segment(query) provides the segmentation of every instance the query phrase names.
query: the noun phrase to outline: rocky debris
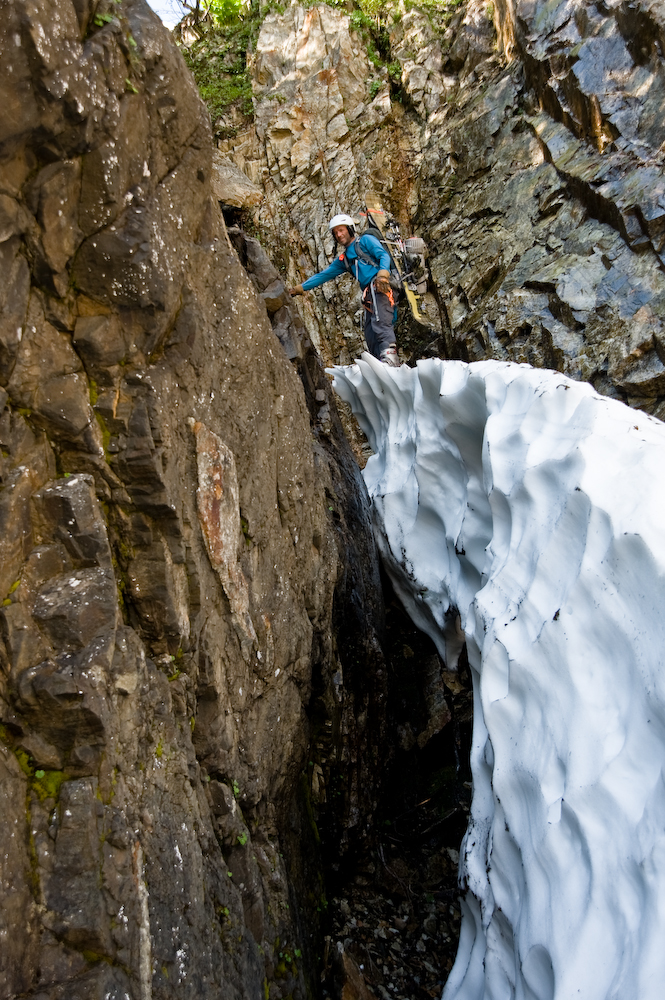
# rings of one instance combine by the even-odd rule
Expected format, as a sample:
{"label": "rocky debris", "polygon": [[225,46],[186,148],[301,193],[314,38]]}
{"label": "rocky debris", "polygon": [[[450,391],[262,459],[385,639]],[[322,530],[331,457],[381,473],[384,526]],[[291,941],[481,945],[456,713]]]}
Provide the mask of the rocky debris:
{"label": "rocky debris", "polygon": [[[10,2],[3,19],[0,132],[0,250],[8,279],[0,293],[0,755],[5,813],[0,843],[0,994],[54,1000],[75,997],[303,997],[319,956],[319,835],[312,821],[308,757],[312,731],[327,733],[317,775],[321,831],[344,852],[363,840],[378,795],[376,761],[383,734],[387,680],[381,644],[382,601],[367,501],[320,363],[300,328],[276,273],[262,284],[249,278],[228,238],[212,183],[212,143],[206,111],[172,39],[142,0],[94,4],[55,0],[50,6]],[[336,782],[335,820],[325,812],[325,785]],[[274,316],[293,348],[284,352],[267,316]],[[266,263],[256,246],[257,274]]]}
{"label": "rocky debris", "polygon": [[330,947],[334,949],[332,962],[338,967],[332,975],[340,985],[340,996],[346,1000],[364,1000],[373,996],[385,1000],[417,1000],[439,996],[454,961],[459,935],[459,905],[456,899],[452,901],[457,875],[456,851],[440,866],[445,877],[437,882],[434,892],[428,891],[432,886],[427,881],[425,891],[413,885],[413,872],[398,860],[387,856],[384,878],[378,882],[361,876],[347,898],[333,899],[332,904],[339,915],[334,924]]}

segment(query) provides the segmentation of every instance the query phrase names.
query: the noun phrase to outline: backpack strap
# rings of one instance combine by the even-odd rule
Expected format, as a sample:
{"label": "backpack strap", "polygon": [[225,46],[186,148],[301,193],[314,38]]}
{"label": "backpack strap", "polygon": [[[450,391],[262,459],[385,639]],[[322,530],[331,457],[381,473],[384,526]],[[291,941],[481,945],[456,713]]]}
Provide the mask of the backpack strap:
{"label": "backpack strap", "polygon": [[358,257],[365,263],[371,266],[379,267],[378,262],[372,258],[368,251],[365,251],[360,245],[360,237],[356,243],[356,252]]}
{"label": "backpack strap", "polygon": [[356,279],[359,280],[358,271],[357,258],[355,270],[348,258],[345,251],[340,254],[338,258],[343,264],[346,271],[351,274],[355,275]]}
{"label": "backpack strap", "polygon": [[377,261],[372,258],[368,251],[365,251],[360,245],[360,237],[355,240],[356,256],[356,264],[354,268],[347,256],[345,250],[340,254],[338,259],[344,264],[345,269],[349,273],[354,274],[358,281],[358,271],[357,260],[359,259],[364,263],[374,267],[379,267]]}

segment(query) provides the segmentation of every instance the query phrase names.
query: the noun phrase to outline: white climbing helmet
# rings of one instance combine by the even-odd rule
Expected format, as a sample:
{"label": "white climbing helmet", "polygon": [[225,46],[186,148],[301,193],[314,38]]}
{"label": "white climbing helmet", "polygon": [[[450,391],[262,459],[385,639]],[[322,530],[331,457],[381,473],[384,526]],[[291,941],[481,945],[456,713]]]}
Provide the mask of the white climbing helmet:
{"label": "white climbing helmet", "polygon": [[331,232],[336,226],[344,225],[355,229],[355,220],[350,216],[346,214],[337,214],[330,221],[328,227]]}

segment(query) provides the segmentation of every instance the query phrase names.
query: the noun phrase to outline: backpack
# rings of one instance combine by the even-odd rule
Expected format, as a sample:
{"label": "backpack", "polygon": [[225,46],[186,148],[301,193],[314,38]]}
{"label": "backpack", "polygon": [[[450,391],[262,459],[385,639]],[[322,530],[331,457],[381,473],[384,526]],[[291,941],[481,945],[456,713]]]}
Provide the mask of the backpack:
{"label": "backpack", "polygon": [[[369,229],[361,235],[370,235],[377,239],[380,244],[387,250],[390,256],[390,283],[391,287],[398,297],[403,293],[403,281],[395,263],[391,252],[385,239],[377,228],[374,232]],[[360,246],[360,237],[358,237],[355,245],[357,257],[365,263],[373,266],[377,266],[377,261],[372,258],[371,255]],[[339,256],[343,261],[346,270],[350,273],[355,273],[345,253]]]}

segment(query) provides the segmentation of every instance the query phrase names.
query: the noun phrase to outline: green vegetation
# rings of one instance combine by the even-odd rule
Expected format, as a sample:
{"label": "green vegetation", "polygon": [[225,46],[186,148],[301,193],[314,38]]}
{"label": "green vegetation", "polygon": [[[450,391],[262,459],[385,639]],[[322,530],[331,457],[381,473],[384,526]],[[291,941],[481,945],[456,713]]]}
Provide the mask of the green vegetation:
{"label": "green vegetation", "polygon": [[18,588],[21,582],[20,578],[13,582],[8,591],[6,598],[2,602],[2,607],[7,606],[12,603],[11,596]]}
{"label": "green vegetation", "polygon": [[249,524],[247,520],[243,515],[240,518],[242,532],[246,543],[248,547],[251,546],[251,542],[252,538],[249,528]]}
{"label": "green vegetation", "polygon": [[[190,46],[181,45],[185,60],[191,70],[210,113],[214,131],[217,139],[232,138],[237,132],[237,121],[251,118],[253,111],[251,82],[247,66],[247,56],[254,48],[261,24],[267,12],[259,10],[258,0],[253,0],[248,7],[237,0],[212,0],[208,10],[213,21],[203,22],[198,26],[200,37]],[[233,125],[220,121],[230,113],[234,118]]]}
{"label": "green vegetation", "polygon": [[384,0],[359,0],[359,6],[362,13],[368,18],[378,19],[385,15],[389,5],[384,2]]}
{"label": "green vegetation", "polygon": [[33,787],[41,801],[43,801],[48,798],[58,799],[61,786],[66,777],[63,771],[51,770],[46,771],[39,769],[34,772]]}
{"label": "green vegetation", "polygon": [[205,5],[216,23],[220,25],[229,24],[239,19],[242,15],[243,5],[240,0],[210,0]]}
{"label": "green vegetation", "polygon": [[372,18],[362,9],[357,9],[352,12],[350,16],[350,29],[356,31],[361,31],[373,28],[374,22]]}
{"label": "green vegetation", "polygon": [[443,33],[454,15],[461,7],[465,6],[466,0],[416,0],[404,0],[406,10],[414,9],[420,9],[428,15],[431,24],[436,31]]}
{"label": "green vegetation", "polygon": [[[448,22],[457,9],[464,5],[467,0],[405,0],[400,4],[384,0],[356,0],[357,8],[351,15],[351,27],[355,30],[365,30],[371,27],[381,29],[389,20],[393,23],[398,23],[402,20],[403,11],[407,12],[416,9],[427,13],[436,27]],[[490,1],[487,8],[492,7],[493,17],[493,5]],[[338,6],[332,2],[331,6]]]}
{"label": "green vegetation", "polygon": [[101,962],[105,962],[112,965],[111,959],[107,956],[89,949],[81,949],[81,954],[88,963],[93,964]]}
{"label": "green vegetation", "polygon": [[185,59],[193,73],[201,94],[209,110],[214,129],[218,138],[229,138],[238,131],[234,126],[217,125],[217,121],[233,106],[237,106],[243,115],[250,117],[253,111],[251,83],[247,75],[245,52],[226,70],[220,68],[220,60],[218,56],[209,56],[199,41],[190,51],[184,50]]}
{"label": "green vegetation", "polygon": [[[396,76],[391,72],[389,62],[391,53],[389,36],[386,26],[389,7],[382,3],[378,3],[374,0],[360,0],[360,7],[351,13],[349,21],[350,29],[361,35],[369,60],[377,70],[388,66],[389,78],[395,83],[401,78],[401,68],[397,62],[399,70]],[[370,95],[373,100],[381,86],[380,81],[373,81],[370,87]]]}
{"label": "green vegetation", "polygon": [[24,749],[15,747],[13,738],[6,726],[0,725],[0,741],[12,751],[21,769],[29,780],[30,787],[42,801],[48,798],[58,799],[61,785],[66,778],[65,772],[58,770],[48,770],[39,768],[35,769],[34,760]]}
{"label": "green vegetation", "polygon": [[169,674],[166,675],[169,682],[176,680],[184,671],[184,652],[181,646],[179,647],[174,655],[170,655],[170,660],[174,665],[173,671]]}
{"label": "green vegetation", "polygon": [[392,80],[397,83],[400,82],[402,73],[402,67],[399,61],[396,60],[391,63],[388,66],[389,75]]}

